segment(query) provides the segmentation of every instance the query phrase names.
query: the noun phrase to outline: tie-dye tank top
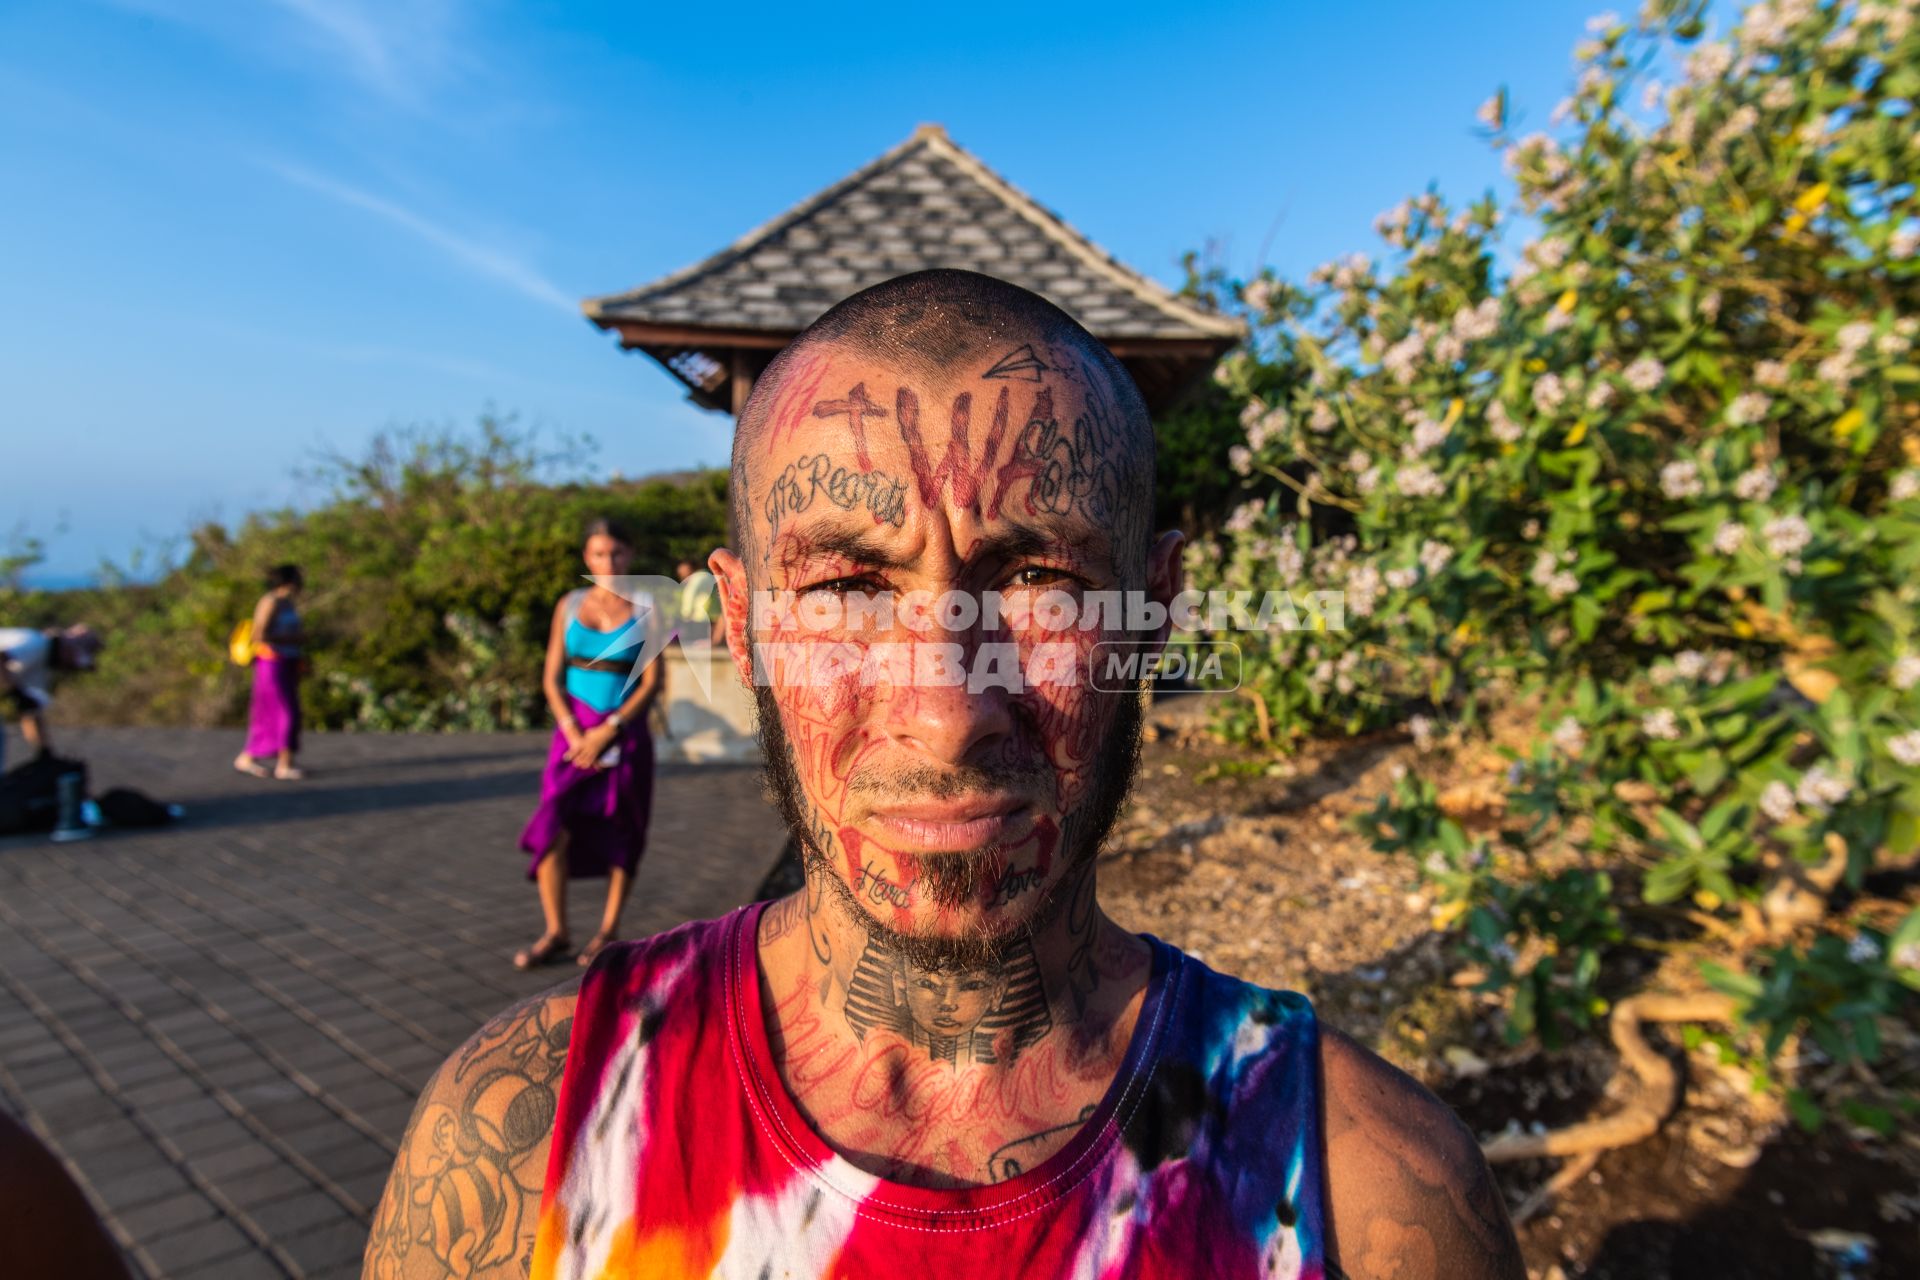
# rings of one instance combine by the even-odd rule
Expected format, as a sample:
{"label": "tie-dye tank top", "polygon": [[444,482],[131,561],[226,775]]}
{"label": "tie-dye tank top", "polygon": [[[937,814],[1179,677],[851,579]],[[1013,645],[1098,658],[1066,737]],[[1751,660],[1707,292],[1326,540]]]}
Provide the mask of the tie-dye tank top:
{"label": "tie-dye tank top", "polygon": [[958,1277],[1299,1277],[1324,1276],[1318,1034],[1312,1009],[1302,995],[1259,988],[1220,974],[1154,938],[1151,975],[1125,1059],[1106,1095],[1064,1148],[1008,1180],[969,1189],[933,1189],[882,1180],[832,1152],[807,1124],[774,1068],[756,970],[758,905],[605,951],[584,981],[575,1014],[545,1185],[532,1276],[550,1278]]}

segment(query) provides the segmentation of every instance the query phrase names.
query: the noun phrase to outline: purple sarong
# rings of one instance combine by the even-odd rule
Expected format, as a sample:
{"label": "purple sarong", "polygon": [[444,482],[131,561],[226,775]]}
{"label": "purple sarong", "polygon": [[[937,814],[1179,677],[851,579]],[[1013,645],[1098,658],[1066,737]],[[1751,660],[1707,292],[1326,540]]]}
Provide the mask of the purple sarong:
{"label": "purple sarong", "polygon": [[[654,746],[643,715],[623,724],[615,740],[622,752],[619,762],[606,770],[582,769],[566,761],[568,746],[564,733],[556,726],[543,775],[539,803],[519,839],[520,849],[532,855],[526,875],[534,880],[541,859],[552,849],[563,829],[568,835],[566,855],[570,878],[602,877],[614,866],[633,874],[644,852],[654,778]],[[582,729],[591,729],[607,716],[570,695],[568,702]]]}
{"label": "purple sarong", "polygon": [[300,658],[278,659],[264,656],[255,658],[245,754],[255,758],[275,756],[283,750],[293,752],[299,749],[301,722],[299,695]]}

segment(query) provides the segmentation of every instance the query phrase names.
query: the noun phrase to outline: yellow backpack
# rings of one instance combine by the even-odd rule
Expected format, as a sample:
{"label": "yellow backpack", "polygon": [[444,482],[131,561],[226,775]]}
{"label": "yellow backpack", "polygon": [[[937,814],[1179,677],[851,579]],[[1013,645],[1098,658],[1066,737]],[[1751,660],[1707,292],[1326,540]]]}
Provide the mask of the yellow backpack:
{"label": "yellow backpack", "polygon": [[254,661],[253,624],[250,617],[237,623],[231,631],[228,643],[228,650],[231,661],[236,665],[249,666]]}

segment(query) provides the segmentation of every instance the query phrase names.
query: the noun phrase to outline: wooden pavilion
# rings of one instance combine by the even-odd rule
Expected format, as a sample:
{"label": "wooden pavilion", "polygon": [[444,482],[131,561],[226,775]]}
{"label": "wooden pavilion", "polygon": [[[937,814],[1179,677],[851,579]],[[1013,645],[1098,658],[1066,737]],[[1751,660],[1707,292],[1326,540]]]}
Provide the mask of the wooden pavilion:
{"label": "wooden pavilion", "polygon": [[907,141],[703,261],[630,291],[586,300],[582,308],[593,323],[618,335],[623,348],[645,351],[685,384],[693,403],[738,415],[758,374],[792,338],[832,305],[862,289],[911,271],[939,267],[979,270],[1031,289],[1075,316],[1128,366],[1152,411],[1165,408],[1244,336],[1240,322],[1194,305],[1122,264],[953,142],[939,125],[922,125]]}

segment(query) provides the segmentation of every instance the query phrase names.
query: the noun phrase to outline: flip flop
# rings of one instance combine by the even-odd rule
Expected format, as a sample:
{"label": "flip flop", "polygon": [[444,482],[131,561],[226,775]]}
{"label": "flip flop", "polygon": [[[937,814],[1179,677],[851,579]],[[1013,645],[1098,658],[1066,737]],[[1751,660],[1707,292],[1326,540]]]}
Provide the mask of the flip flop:
{"label": "flip flop", "polygon": [[258,778],[269,778],[271,774],[267,767],[254,760],[243,758],[236,758],[233,763],[234,770]]}
{"label": "flip flop", "polygon": [[590,966],[602,951],[617,940],[613,935],[604,932],[595,934],[586,947],[582,948],[575,960],[581,967]]}
{"label": "flip flop", "polygon": [[559,962],[572,953],[571,941],[563,937],[555,938],[544,934],[535,944],[516,953],[513,959],[514,967],[524,971]]}

